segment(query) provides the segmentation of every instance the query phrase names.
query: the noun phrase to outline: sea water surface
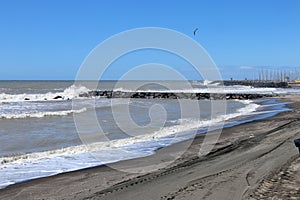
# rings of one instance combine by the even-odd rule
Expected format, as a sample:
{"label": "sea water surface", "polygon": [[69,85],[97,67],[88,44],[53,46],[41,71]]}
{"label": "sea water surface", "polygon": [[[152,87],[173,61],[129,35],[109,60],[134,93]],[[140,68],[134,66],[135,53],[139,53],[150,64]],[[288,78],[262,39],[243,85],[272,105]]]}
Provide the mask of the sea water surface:
{"label": "sea water surface", "polygon": [[[267,117],[286,110],[285,103],[279,103],[274,99],[254,100],[256,101],[245,100],[241,101],[235,100],[226,101],[226,112],[219,116],[211,118],[211,101],[207,100],[197,101],[201,112],[182,119],[179,101],[175,99],[125,99],[87,98],[79,97],[79,94],[89,91],[88,83],[76,84],[72,81],[0,81],[0,188],[23,181],[56,174],[138,157],[148,156],[154,153],[156,149],[167,146],[190,138],[194,135],[188,133],[195,131],[199,134],[203,133],[209,126],[213,126],[225,120],[225,126],[230,126],[260,118]],[[207,85],[211,83],[192,81],[192,88],[186,88],[179,82],[169,82],[164,84],[172,85],[172,91],[181,92],[267,93],[300,93],[299,90],[293,89],[255,88],[244,86],[230,86],[222,88],[217,84]],[[162,127],[150,127],[137,137],[132,134],[136,131],[133,127],[125,132],[115,123],[112,109],[116,107],[128,106],[132,120],[139,126],[143,127],[152,122],[148,112],[154,105],[160,105],[167,113],[165,121]],[[89,148],[80,140],[74,120],[73,115],[84,115],[94,111],[98,121],[106,137],[107,141]],[[99,84],[98,89],[112,89],[120,91],[129,91],[130,87],[122,87],[114,88],[115,82],[111,81],[104,81]],[[166,91],[167,86],[162,88],[157,84],[148,84],[149,86],[138,89],[148,91]],[[91,150],[95,152],[101,152],[101,156],[96,159],[90,154]],[[81,107],[75,110],[72,105],[73,101],[80,102]],[[122,118],[127,116],[118,108],[117,115]],[[183,137],[174,137],[174,134],[184,132]],[[91,127],[92,131],[97,135],[98,128]],[[124,150],[122,154],[116,153],[116,149]],[[58,95],[63,98],[55,99]]]}

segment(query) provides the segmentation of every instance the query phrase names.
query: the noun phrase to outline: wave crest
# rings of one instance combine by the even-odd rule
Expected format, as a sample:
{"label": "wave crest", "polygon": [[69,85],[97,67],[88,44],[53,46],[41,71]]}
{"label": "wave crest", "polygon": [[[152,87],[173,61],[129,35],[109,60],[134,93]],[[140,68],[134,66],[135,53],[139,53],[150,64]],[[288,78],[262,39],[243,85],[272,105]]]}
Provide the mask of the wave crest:
{"label": "wave crest", "polygon": [[40,93],[36,94],[25,94],[27,93],[21,94],[12,94],[0,93],[0,102],[10,102],[29,101],[43,101],[48,100],[46,101],[52,100],[50,101],[57,100],[68,100],[72,99],[79,98],[79,94],[86,93],[90,91],[89,89],[83,86],[79,86],[73,85],[64,90],[63,92],[58,92],[54,93],[50,92],[44,94]]}
{"label": "wave crest", "polygon": [[81,108],[83,109],[75,110],[67,110],[57,111],[41,112],[29,113],[9,114],[0,114],[0,118],[7,119],[13,119],[30,118],[41,118],[47,116],[65,116],[74,113],[79,113],[84,112],[88,109],[85,108]]}

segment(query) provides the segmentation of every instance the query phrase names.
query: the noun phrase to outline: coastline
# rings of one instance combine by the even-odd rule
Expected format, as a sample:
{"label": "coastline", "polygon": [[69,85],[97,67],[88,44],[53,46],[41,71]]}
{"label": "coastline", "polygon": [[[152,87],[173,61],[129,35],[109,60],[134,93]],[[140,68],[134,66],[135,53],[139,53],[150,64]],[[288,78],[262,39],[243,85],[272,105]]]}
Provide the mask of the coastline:
{"label": "coastline", "polygon": [[[204,157],[197,157],[200,145],[203,141],[204,135],[197,136],[190,147],[181,158],[177,160],[167,167],[155,172],[143,174],[128,174],[103,166],[66,173],[16,184],[0,190],[0,199],[64,199],[81,199],[85,198],[98,199],[138,199],[142,197],[146,199],[196,199],[200,197],[220,199],[240,199],[249,197],[266,177],[297,157],[297,150],[294,146],[292,138],[296,136],[297,129],[300,125],[298,120],[300,109],[300,98],[288,96],[282,98],[295,103],[289,105],[294,111],[284,112],[269,118],[246,123],[231,127],[224,128],[218,143],[213,152]],[[121,165],[127,167],[139,165],[146,165],[150,159],[167,160],[177,153],[177,149],[187,141],[157,150],[156,154],[146,157],[119,162],[111,165],[116,168]],[[258,171],[253,170],[253,166],[259,166]],[[232,185],[227,186],[221,182],[228,184],[228,180]],[[281,148],[289,151],[280,152]],[[267,159],[268,165],[264,164]]]}

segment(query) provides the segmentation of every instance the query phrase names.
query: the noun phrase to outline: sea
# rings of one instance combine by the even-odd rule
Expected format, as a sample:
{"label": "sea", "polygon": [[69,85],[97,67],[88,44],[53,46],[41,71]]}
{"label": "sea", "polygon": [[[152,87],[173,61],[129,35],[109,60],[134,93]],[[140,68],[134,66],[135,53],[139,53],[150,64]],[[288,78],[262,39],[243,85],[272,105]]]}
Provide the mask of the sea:
{"label": "sea", "polygon": [[[226,112],[212,117],[211,108],[212,100],[188,100],[199,105],[200,114],[189,111],[191,115],[182,116],[182,108],[178,99],[109,99],[101,97],[80,97],[81,94],[91,91],[96,82],[78,81],[0,81],[0,189],[17,183],[34,179],[106,164],[129,159],[148,156],[155,153],[157,149],[192,138],[196,135],[205,133],[208,127],[219,126],[221,122],[225,126],[232,126],[251,121],[272,116],[280,112],[289,110],[286,106],[287,102],[279,102],[275,98],[252,100],[226,100]],[[247,86],[222,86],[218,83],[206,81],[189,81],[191,87],[187,88],[179,81],[147,83],[139,82],[139,91],[183,92],[236,93],[283,94],[300,94],[300,89],[260,88],[255,88]],[[103,139],[99,144],[99,138],[94,141],[100,145],[94,145],[92,151],[102,153],[96,158],[86,146],[94,143],[92,138],[88,144],[84,141],[76,123],[75,117],[84,119],[89,114],[94,115],[99,126],[89,125],[89,135],[98,134],[100,125]],[[97,90],[131,91],[130,85],[136,85],[136,81],[119,83],[115,81],[101,81],[97,83]],[[117,120],[127,122],[128,118],[137,126],[126,126],[124,131]],[[183,136],[174,138],[174,134],[184,132]],[[163,123],[152,123],[152,120],[156,121],[163,120]],[[152,114],[163,117],[155,117],[151,117]],[[90,125],[88,120],[85,124]]]}

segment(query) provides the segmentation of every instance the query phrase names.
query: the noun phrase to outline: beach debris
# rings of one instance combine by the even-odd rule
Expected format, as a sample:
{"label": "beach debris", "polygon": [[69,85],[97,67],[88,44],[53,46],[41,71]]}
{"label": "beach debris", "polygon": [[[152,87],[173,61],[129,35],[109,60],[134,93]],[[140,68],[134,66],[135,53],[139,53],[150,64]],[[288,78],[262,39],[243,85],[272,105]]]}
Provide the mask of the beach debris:
{"label": "beach debris", "polygon": [[298,150],[300,155],[300,138],[296,139],[294,141],[295,146],[299,149]]}

